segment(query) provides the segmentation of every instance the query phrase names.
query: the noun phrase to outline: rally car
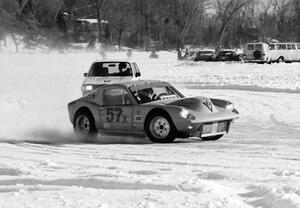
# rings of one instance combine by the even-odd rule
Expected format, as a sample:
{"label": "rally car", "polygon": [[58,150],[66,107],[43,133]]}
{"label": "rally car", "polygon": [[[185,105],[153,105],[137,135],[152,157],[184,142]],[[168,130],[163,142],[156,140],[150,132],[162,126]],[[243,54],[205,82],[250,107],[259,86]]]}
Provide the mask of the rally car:
{"label": "rally car", "polygon": [[204,140],[216,140],[220,138],[229,131],[230,125],[232,121],[238,118],[238,112],[234,107],[232,103],[228,101],[203,97],[194,97],[186,98],[175,88],[167,82],[152,80],[139,80],[113,84],[104,85],[92,91],[86,95],[68,104],[69,117],[73,125],[74,130],[79,139],[89,142],[93,141],[97,138],[98,134],[119,135],[147,135],[152,142],[165,143],[171,142],[176,138],[186,138],[192,136],[198,137]]}
{"label": "rally car", "polygon": [[85,78],[81,88],[83,96],[84,95],[96,88],[103,85],[108,84],[124,82],[134,80],[138,80],[141,75],[140,71],[136,63],[135,62],[131,62],[120,60],[106,60],[104,61],[99,61],[92,63],[88,73],[84,73]]}

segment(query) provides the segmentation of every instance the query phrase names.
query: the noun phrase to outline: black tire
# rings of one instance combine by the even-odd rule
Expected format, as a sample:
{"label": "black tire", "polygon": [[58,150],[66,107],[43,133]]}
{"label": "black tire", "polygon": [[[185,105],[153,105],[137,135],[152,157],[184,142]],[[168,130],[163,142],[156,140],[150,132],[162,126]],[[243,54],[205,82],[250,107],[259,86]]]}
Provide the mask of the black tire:
{"label": "black tire", "polygon": [[145,130],[147,135],[151,141],[158,143],[169,143],[174,142],[176,129],[172,121],[168,115],[156,113],[147,118],[145,125]]}
{"label": "black tire", "polygon": [[262,57],[262,55],[261,51],[254,51],[253,54],[254,59],[261,59]]}
{"label": "black tire", "polygon": [[91,113],[87,111],[80,111],[75,114],[74,121],[73,125],[74,131],[79,140],[83,142],[90,143],[95,141],[97,137],[97,130],[95,125],[95,121]]}
{"label": "black tire", "polygon": [[284,63],[284,56],[283,58],[282,56],[278,58],[278,63]]}
{"label": "black tire", "polygon": [[205,137],[201,138],[202,140],[207,141],[214,141],[219,139],[225,135],[217,135],[215,136]]}

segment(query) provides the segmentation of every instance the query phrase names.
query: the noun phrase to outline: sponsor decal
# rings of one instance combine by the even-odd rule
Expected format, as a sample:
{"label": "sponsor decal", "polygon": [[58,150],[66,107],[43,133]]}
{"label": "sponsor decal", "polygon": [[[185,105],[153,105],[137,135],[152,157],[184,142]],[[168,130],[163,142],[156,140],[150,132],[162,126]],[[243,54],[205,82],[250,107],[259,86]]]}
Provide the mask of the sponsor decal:
{"label": "sponsor decal", "polygon": [[142,122],[143,121],[143,117],[141,116],[135,116],[135,122]]}

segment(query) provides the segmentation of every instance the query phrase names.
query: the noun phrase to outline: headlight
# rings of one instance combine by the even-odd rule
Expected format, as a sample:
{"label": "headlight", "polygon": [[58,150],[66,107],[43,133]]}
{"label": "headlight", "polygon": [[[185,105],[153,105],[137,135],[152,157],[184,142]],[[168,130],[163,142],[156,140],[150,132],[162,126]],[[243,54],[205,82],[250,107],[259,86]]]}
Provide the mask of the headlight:
{"label": "headlight", "polygon": [[189,111],[185,109],[181,109],[180,114],[181,117],[187,119],[189,115]]}
{"label": "headlight", "polygon": [[233,103],[229,103],[226,105],[226,109],[230,111],[233,111],[234,110],[234,106]]}
{"label": "headlight", "polygon": [[89,91],[93,90],[93,86],[91,85],[85,85],[82,87],[82,91]]}
{"label": "headlight", "polygon": [[187,109],[182,108],[180,112],[181,113],[179,113],[182,118],[190,120],[194,120],[195,118],[196,117],[191,114],[190,113]]}

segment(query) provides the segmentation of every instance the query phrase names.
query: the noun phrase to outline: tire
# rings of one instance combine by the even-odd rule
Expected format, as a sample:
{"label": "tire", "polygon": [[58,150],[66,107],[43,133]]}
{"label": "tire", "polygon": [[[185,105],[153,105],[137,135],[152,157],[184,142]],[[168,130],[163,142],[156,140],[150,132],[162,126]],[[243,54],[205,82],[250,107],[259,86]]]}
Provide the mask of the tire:
{"label": "tire", "polygon": [[207,141],[214,141],[219,139],[225,135],[217,135],[215,136],[205,137],[201,138],[202,140]]}
{"label": "tire", "polygon": [[147,120],[145,126],[145,130],[147,135],[151,141],[158,143],[170,143],[174,141],[175,137],[176,128],[171,120],[168,116],[164,114],[160,114],[156,113],[156,114],[150,116]]}
{"label": "tire", "polygon": [[284,56],[283,58],[282,56],[278,58],[278,63],[284,63]]}
{"label": "tire", "polygon": [[94,119],[91,113],[87,111],[80,111],[75,114],[74,122],[73,125],[74,131],[78,139],[83,142],[90,143],[95,141],[97,137],[97,130],[96,128]]}
{"label": "tire", "polygon": [[254,59],[261,59],[262,57],[262,55],[261,51],[254,51],[253,54]]}

